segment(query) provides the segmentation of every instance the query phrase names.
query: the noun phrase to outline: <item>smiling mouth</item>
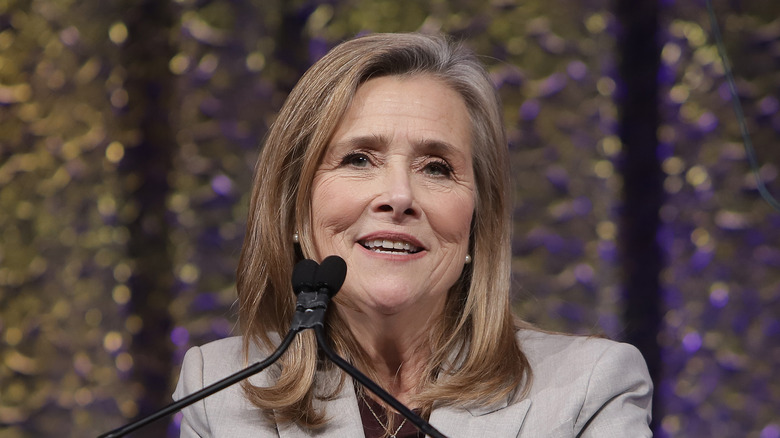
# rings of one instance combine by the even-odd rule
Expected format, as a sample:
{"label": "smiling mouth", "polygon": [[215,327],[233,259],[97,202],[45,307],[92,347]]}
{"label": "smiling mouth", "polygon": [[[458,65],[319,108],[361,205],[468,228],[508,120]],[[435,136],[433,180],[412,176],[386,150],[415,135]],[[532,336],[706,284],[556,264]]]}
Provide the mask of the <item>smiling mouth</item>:
{"label": "smiling mouth", "polygon": [[364,240],[359,242],[364,248],[375,252],[389,254],[414,254],[420,252],[422,249],[408,242],[402,241],[375,239],[368,240]]}

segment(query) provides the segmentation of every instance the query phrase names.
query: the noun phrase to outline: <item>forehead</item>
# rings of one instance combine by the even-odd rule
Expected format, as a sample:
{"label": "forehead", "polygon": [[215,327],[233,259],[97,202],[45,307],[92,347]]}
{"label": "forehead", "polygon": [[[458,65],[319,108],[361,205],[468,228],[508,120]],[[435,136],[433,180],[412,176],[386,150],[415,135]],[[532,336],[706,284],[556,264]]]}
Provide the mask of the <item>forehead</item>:
{"label": "forehead", "polygon": [[367,80],[359,87],[351,103],[337,126],[332,139],[332,144],[358,137],[382,137],[411,136],[410,140],[447,144],[471,149],[471,120],[464,100],[459,94],[443,81],[428,75],[416,75],[412,76],[384,76]]}

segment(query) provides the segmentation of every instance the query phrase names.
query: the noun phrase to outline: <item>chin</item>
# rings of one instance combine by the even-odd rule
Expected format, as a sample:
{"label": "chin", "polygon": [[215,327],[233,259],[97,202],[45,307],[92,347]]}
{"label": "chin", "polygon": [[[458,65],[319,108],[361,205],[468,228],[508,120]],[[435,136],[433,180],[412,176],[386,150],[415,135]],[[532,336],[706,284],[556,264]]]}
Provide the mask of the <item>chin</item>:
{"label": "chin", "polygon": [[375,290],[369,291],[368,299],[364,301],[364,305],[375,312],[384,315],[395,315],[415,305],[418,300],[406,291],[390,290]]}
{"label": "chin", "polygon": [[388,316],[396,315],[403,312],[402,311],[410,306],[406,303],[381,303],[374,306],[374,310],[378,313],[383,315]]}

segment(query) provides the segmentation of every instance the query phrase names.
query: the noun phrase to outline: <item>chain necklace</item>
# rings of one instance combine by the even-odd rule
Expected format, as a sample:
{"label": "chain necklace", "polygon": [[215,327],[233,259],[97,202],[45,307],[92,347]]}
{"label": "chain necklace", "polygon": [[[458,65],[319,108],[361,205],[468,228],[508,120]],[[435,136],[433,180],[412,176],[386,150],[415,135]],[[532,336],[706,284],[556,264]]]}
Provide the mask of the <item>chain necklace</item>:
{"label": "chain necklace", "polygon": [[[371,407],[369,402],[363,397],[361,397],[366,406],[377,422],[385,431],[389,433],[390,431],[386,425],[382,423],[382,422],[374,411]],[[397,435],[407,420],[405,417],[403,420],[395,431],[395,432],[391,433],[389,438],[397,438]],[[388,423],[389,426],[389,420]]]}

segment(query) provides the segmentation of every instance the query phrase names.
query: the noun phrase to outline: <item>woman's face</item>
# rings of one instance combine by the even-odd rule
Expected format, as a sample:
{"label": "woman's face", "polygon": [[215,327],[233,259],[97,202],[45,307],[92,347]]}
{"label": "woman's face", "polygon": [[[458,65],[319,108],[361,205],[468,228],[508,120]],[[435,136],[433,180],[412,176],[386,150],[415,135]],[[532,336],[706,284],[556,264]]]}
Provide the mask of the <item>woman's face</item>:
{"label": "woman's face", "polygon": [[312,198],[312,228],[316,255],[320,260],[334,254],[343,258],[348,266],[348,274],[339,296],[359,311],[370,314],[392,315],[413,307],[434,314],[441,311],[448,290],[461,274],[468,249],[471,220],[475,203],[475,187],[472,162],[471,123],[464,101],[455,91],[432,77],[420,75],[409,77],[390,76],[371,79],[360,86],[351,105],[338,126],[313,181]]}

